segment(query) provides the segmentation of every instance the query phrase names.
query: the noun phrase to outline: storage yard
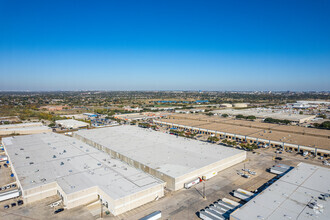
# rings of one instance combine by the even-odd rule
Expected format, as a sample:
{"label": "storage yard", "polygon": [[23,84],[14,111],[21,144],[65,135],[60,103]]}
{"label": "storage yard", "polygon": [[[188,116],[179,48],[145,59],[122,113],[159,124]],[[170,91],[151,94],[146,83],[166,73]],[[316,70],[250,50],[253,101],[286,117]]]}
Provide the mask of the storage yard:
{"label": "storage yard", "polygon": [[53,130],[46,126],[45,126],[41,123],[37,123],[39,122],[35,123],[24,123],[14,124],[4,125],[0,125],[0,135],[4,136],[7,135],[18,134],[22,135],[29,134],[35,134],[47,132],[51,132]]}
{"label": "storage yard", "polygon": [[187,130],[192,130],[196,132],[202,131],[202,134],[207,134],[216,133],[215,131],[222,132],[221,137],[224,136],[228,139],[240,138],[242,142],[246,137],[249,142],[262,143],[267,144],[271,141],[273,141],[275,145],[279,146],[287,143],[287,147],[291,150],[298,150],[298,145],[301,150],[305,147],[305,149],[315,153],[315,147],[317,150],[316,154],[320,156],[325,156],[329,155],[330,149],[329,139],[330,137],[330,131],[328,130],[317,129],[273,124],[250,121],[222,118],[216,116],[194,115],[172,115],[167,119],[163,119],[155,121],[156,124],[162,125],[166,125],[169,127],[176,127]]}
{"label": "storage yard", "polygon": [[329,219],[330,213],[329,204],[330,206],[330,190],[329,186],[330,178],[330,169],[304,163],[301,163],[294,169],[279,179],[266,190],[262,192],[240,208],[231,214],[230,219],[232,220],[257,219],[317,219],[324,220]]}
{"label": "storage yard", "polygon": [[116,127],[104,128],[89,130],[81,130],[74,133],[74,137],[99,149],[109,154],[114,157],[118,158],[131,165],[165,181],[167,189],[176,190],[183,188],[185,183],[188,183],[209,173],[221,171],[246,159],[246,152],[220,146],[215,146],[211,144],[189,139],[173,136],[163,133],[131,126],[118,126]]}
{"label": "storage yard", "polygon": [[130,166],[116,159],[111,158],[111,156],[73,138],[58,134],[52,133],[3,138],[3,145],[11,163],[12,170],[16,177],[25,203],[32,203],[51,196],[60,195],[64,206],[69,209],[99,201],[101,201],[104,205],[113,215],[117,215],[164,196],[164,182],[152,176]]}

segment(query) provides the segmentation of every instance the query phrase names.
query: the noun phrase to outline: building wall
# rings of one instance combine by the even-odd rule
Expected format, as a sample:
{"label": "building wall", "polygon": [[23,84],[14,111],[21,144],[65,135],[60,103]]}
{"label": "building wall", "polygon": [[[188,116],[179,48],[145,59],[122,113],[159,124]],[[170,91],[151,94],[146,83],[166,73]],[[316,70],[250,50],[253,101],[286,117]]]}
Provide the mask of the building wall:
{"label": "building wall", "polygon": [[212,172],[215,171],[219,172],[234,165],[243,161],[246,159],[246,153],[247,152],[244,151],[240,152],[240,153],[227,158],[204,167],[200,169],[194,171],[190,173],[180,177],[176,178],[175,186],[175,190],[177,190],[183,188],[185,183],[186,183],[196,178],[200,177],[200,178],[204,175]]}
{"label": "building wall", "polygon": [[30,203],[47,198],[48,197],[56,195],[57,193],[58,186],[56,182],[51,182],[51,183],[38,186],[37,187],[25,190],[23,187],[22,191],[22,195],[25,203]]}

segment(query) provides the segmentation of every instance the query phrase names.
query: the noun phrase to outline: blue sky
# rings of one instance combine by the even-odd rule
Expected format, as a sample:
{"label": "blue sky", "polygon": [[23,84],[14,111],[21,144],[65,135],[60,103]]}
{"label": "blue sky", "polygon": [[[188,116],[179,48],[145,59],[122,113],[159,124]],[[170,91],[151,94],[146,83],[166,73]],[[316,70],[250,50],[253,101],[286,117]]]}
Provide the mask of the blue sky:
{"label": "blue sky", "polygon": [[326,0],[305,1],[301,0],[248,1],[244,0],[190,1],[88,1],[80,0],[74,1],[66,0],[30,1],[0,0],[0,90],[190,90],[330,90],[330,1]]}

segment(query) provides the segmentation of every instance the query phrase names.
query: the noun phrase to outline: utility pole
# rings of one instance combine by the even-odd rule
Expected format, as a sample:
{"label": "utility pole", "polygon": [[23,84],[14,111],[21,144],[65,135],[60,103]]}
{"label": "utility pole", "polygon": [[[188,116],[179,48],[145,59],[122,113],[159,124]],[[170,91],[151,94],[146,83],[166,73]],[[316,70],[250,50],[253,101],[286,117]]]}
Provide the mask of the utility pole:
{"label": "utility pole", "polygon": [[205,185],[205,181],[203,181],[203,197],[206,201]]}
{"label": "utility pole", "polygon": [[100,199],[101,205],[101,214],[100,215],[102,219],[103,217],[103,208],[102,199]]}

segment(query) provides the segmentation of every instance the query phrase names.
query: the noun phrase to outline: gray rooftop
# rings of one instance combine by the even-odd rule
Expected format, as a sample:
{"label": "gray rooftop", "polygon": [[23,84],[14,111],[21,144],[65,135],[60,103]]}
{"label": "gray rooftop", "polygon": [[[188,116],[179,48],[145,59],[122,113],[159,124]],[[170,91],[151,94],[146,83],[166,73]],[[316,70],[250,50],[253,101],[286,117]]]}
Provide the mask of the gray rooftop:
{"label": "gray rooftop", "polygon": [[241,114],[245,116],[253,115],[254,116],[261,118],[265,118],[269,117],[277,119],[286,119],[295,121],[312,117],[316,117],[313,115],[302,115],[298,113],[294,113],[289,111],[290,110],[277,110],[262,108],[253,108],[249,109],[239,109],[241,110],[234,109],[230,109],[216,110],[212,111],[213,113],[222,114],[237,115]]}
{"label": "gray rooftop", "polygon": [[[285,175],[246,204],[231,215],[232,219],[282,219],[316,219],[321,220],[329,219],[330,213],[330,197],[326,201],[318,199],[321,194],[330,193],[330,169],[304,163],[300,163],[298,166]],[[311,209],[306,205],[310,202],[316,202],[321,206]]]}
{"label": "gray rooftop", "polygon": [[85,122],[80,121],[73,119],[66,119],[64,120],[59,120],[55,121],[57,125],[58,124],[59,124],[64,127],[70,128],[74,128],[85,127],[89,126],[89,124]]}
{"label": "gray rooftop", "polygon": [[176,136],[147,129],[141,128],[134,126],[125,125],[113,127],[88,130],[82,130],[75,132],[77,134],[123,155],[133,160],[145,165],[174,178],[179,177],[206,166],[235,155],[240,154],[243,152],[238,150],[195,140]]}
{"label": "gray rooftop", "polygon": [[[109,155],[98,150],[73,138],[54,133],[32,135],[4,138],[3,142],[22,186],[23,190],[33,188],[40,185],[50,183],[56,181],[63,190],[68,194],[92,187],[97,186],[115,200],[163,183],[164,182],[124,163],[116,159],[111,158]],[[33,162],[32,166],[29,162]]]}

